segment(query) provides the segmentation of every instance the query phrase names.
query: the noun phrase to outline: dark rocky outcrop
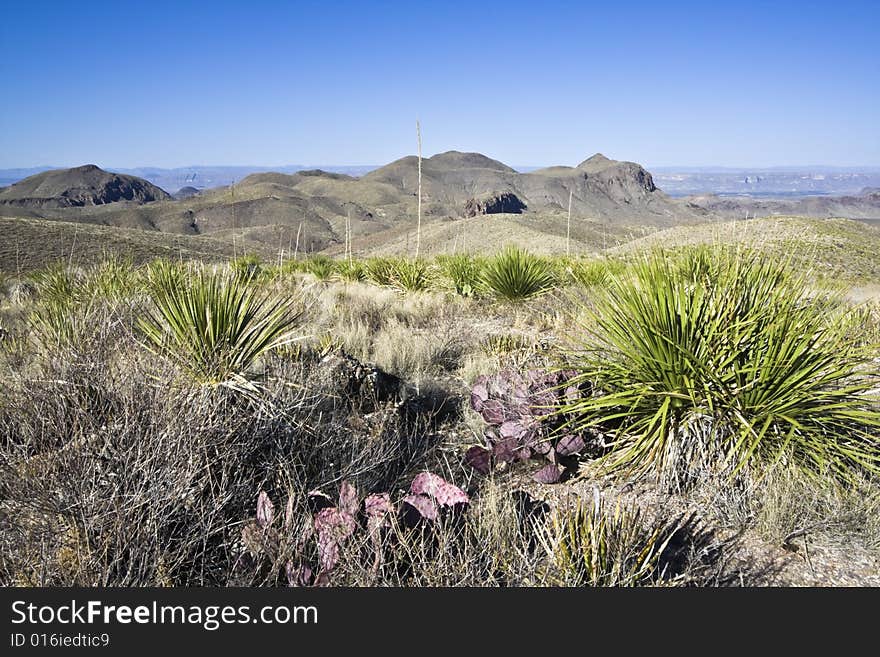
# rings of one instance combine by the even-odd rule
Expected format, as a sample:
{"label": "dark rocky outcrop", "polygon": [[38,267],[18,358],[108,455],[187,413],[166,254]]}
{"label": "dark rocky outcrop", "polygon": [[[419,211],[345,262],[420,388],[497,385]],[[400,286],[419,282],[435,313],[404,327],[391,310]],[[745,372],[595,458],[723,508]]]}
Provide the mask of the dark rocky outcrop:
{"label": "dark rocky outcrop", "polygon": [[466,201],[464,211],[464,217],[471,217],[482,215],[505,213],[520,213],[526,209],[526,204],[515,194],[511,192],[491,192]]}
{"label": "dark rocky outcrop", "polygon": [[312,378],[317,388],[335,392],[362,410],[366,407],[373,410],[388,402],[398,401],[403,383],[399,378],[382,370],[370,363],[363,363],[340,351],[329,353],[322,359]]}

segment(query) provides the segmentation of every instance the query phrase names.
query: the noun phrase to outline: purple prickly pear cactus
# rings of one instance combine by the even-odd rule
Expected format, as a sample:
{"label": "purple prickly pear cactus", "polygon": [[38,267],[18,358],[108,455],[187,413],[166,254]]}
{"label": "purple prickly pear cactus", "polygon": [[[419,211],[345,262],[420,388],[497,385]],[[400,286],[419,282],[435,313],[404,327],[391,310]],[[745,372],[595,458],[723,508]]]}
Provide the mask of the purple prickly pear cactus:
{"label": "purple prickly pear cactus", "polygon": [[533,475],[533,478],[536,482],[546,484],[554,484],[559,481],[564,470],[565,469],[561,466],[553,464],[549,464]]}
{"label": "purple prickly pear cactus", "polygon": [[264,529],[268,528],[271,524],[274,517],[274,506],[269,497],[264,491],[260,491],[257,499],[256,516],[257,522],[260,527]]}
{"label": "purple prickly pear cactus", "polygon": [[457,504],[466,504],[470,501],[468,495],[461,489],[435,474],[428,472],[422,472],[416,476],[411,484],[410,489],[411,493],[415,495],[425,495],[432,498],[441,506],[453,506]]}
{"label": "purple prickly pear cactus", "polygon": [[426,495],[420,494],[412,494],[403,498],[402,502],[413,509],[425,520],[433,521],[437,519],[439,514],[437,504],[431,498]]}
{"label": "purple prickly pear cactus", "polygon": [[[584,395],[583,385],[577,378],[577,372],[572,370],[556,371],[530,370],[522,373],[507,369],[491,376],[483,375],[476,380],[471,390],[471,404],[488,425],[483,434],[489,450],[476,446],[469,449],[465,459],[475,469],[484,473],[491,469],[493,463],[509,463],[537,456],[545,457],[557,469],[557,460],[581,453],[588,446],[583,436],[564,431],[566,419],[564,408]],[[550,470],[541,476],[548,479]]]}

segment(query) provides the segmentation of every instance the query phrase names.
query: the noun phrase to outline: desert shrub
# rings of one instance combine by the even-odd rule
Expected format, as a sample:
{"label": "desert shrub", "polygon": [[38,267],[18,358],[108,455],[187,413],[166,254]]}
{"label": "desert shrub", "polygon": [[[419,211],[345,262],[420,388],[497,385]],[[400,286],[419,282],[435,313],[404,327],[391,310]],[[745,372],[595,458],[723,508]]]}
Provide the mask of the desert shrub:
{"label": "desert shrub", "polygon": [[880,460],[875,434],[880,424],[880,413],[867,394],[876,382],[877,371],[869,350],[860,345],[848,328],[853,318],[837,294],[812,292],[805,278],[777,260],[763,260],[757,253],[702,246],[673,256],[655,251],[631,266],[632,276],[612,278],[597,294],[587,329],[577,338],[568,365],[580,372],[579,379],[594,382],[602,394],[575,401],[563,410],[575,414],[574,426],[602,424],[616,429],[615,449],[602,463],[640,474],[655,469],[669,482],[683,486],[700,474],[730,478],[753,466],[766,468],[784,459],[811,473],[829,472],[845,480],[860,471],[879,472]]}
{"label": "desert shrub", "polygon": [[577,284],[587,288],[605,285],[609,280],[611,276],[621,274],[625,268],[625,264],[621,261],[606,259],[589,259],[571,261],[566,269],[569,278]]}
{"label": "desert shrub", "polygon": [[[258,402],[221,387],[192,386],[175,379],[174,372],[146,361],[132,339],[113,342],[123,348],[111,354],[93,350],[78,362],[59,361],[29,378],[24,370],[16,374],[21,383],[4,392],[0,413],[0,585],[238,585],[279,583],[263,571],[244,568],[241,524],[252,511],[255,492],[264,489],[278,500],[283,492],[305,507],[309,490],[333,490],[343,478],[365,493],[396,490],[410,483],[417,472],[443,463],[433,456],[441,438],[425,416],[391,409],[374,413],[369,419],[352,417],[346,382],[316,366],[267,357],[272,373]],[[389,554],[389,577],[395,574],[395,554]],[[364,579],[369,575],[364,567],[350,577]],[[317,388],[314,381],[327,379],[328,389]]]}
{"label": "desert shrub", "polygon": [[468,297],[478,296],[483,288],[482,278],[485,262],[482,258],[461,254],[449,256],[440,256],[437,260],[438,267],[448,286],[453,292],[461,296]]}
{"label": "desert shrub", "polygon": [[359,261],[348,260],[337,263],[336,272],[336,276],[341,280],[347,282],[360,282],[366,280],[366,269],[363,263]]}
{"label": "desert shrub", "polygon": [[428,263],[423,260],[400,259],[393,262],[390,279],[391,281],[391,286],[402,292],[420,292],[430,289],[433,283],[433,273]]}
{"label": "desert shrub", "polygon": [[321,255],[315,255],[303,261],[301,266],[301,270],[314,276],[318,281],[325,282],[330,280],[336,270],[337,263],[329,257]]}
{"label": "desert shrub", "polygon": [[193,380],[204,385],[242,386],[246,384],[245,375],[259,357],[290,340],[290,333],[298,315],[293,298],[273,300],[235,276],[201,271],[184,280],[173,269],[166,271],[157,270],[151,282],[151,298],[153,306],[138,323],[151,351],[168,359]]}
{"label": "desert shrub", "polygon": [[260,258],[255,254],[247,254],[238,257],[230,261],[230,268],[234,276],[245,283],[252,281],[260,277],[264,272],[264,268]]}
{"label": "desert shrub", "polygon": [[563,506],[555,511],[540,537],[551,562],[554,576],[560,584],[571,586],[640,586],[657,584],[663,579],[664,573],[661,564],[666,550],[679,528],[679,523],[655,519],[649,521],[638,507],[627,506],[618,501],[612,511],[607,509],[603,499],[596,490],[592,504],[579,499],[576,503]]}
{"label": "desert shrub", "polygon": [[36,293],[41,300],[55,302],[69,302],[75,297],[79,289],[78,277],[61,263],[58,263],[32,273],[30,277],[36,288]]}
{"label": "desert shrub", "polygon": [[106,258],[102,261],[87,268],[84,273],[80,285],[83,294],[89,296],[112,302],[118,302],[136,295],[141,289],[141,281],[136,268],[131,258],[116,255]]}
{"label": "desert shrub", "polygon": [[392,286],[394,283],[393,277],[395,269],[396,261],[390,258],[377,257],[366,260],[365,265],[365,269],[366,279],[375,285],[384,286]]}
{"label": "desert shrub", "polygon": [[482,278],[484,284],[496,297],[509,301],[517,302],[537,296],[551,289],[557,283],[552,266],[545,260],[529,253],[515,246],[510,246],[486,262]]}

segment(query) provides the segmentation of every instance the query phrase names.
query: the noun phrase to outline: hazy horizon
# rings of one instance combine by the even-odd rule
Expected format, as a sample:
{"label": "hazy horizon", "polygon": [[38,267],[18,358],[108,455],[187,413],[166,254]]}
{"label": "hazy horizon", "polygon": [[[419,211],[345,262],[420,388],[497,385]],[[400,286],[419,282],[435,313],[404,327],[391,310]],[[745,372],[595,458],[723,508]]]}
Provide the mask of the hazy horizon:
{"label": "hazy horizon", "polygon": [[[416,154],[410,153],[385,162],[356,163],[346,162],[289,162],[272,164],[206,163],[195,163],[167,166],[159,166],[152,164],[132,164],[119,165],[88,161],[65,164],[43,164],[24,166],[0,166],[0,171],[48,169],[63,169],[89,165],[95,165],[105,170],[144,170],[148,169],[169,170],[211,168],[259,168],[267,171],[273,168],[282,169],[296,167],[327,167],[361,169],[370,167],[379,168],[401,158]],[[880,164],[868,164],[836,165],[817,163],[771,165],[704,164],[651,164],[623,157],[619,158],[610,158],[636,162],[650,171],[676,171],[685,172],[689,170],[718,171],[755,171],[790,170],[799,172],[812,170],[871,171],[880,170]],[[577,166],[578,162],[569,163],[549,162],[537,164],[528,164],[507,162],[482,151],[473,151],[500,161],[519,171],[523,169],[535,169],[554,166]],[[447,151],[439,151],[435,153],[422,153],[425,159]],[[590,156],[586,155],[581,161]]]}
{"label": "hazy horizon", "polygon": [[[206,6],[157,1],[148,6],[115,2],[66,3],[37,0],[7,6],[0,30],[0,61],[5,101],[0,107],[0,168],[97,164],[111,168],[214,166],[280,167],[281,163],[348,162],[350,166],[380,165],[416,151],[415,121],[420,119],[425,154],[452,150],[481,152],[507,163],[574,164],[596,152],[654,167],[880,167],[880,50],[874,47],[876,12],[873,2],[846,0],[834,4],[806,2],[658,3],[635,0],[624,7],[565,2],[416,5],[409,3],[237,3],[221,0]],[[236,164],[189,164],[194,161]]]}

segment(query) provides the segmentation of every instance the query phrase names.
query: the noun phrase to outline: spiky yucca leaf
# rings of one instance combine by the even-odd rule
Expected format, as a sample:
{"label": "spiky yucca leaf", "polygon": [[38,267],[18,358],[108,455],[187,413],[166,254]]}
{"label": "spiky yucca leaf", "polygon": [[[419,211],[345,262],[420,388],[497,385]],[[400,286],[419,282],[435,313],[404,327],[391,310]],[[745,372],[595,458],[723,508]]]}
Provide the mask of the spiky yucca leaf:
{"label": "spiky yucca leaf", "polygon": [[528,299],[546,292],[556,284],[552,266],[545,260],[529,253],[515,246],[509,246],[487,262],[482,277],[483,284],[497,297],[514,302]]}
{"label": "spiky yucca leaf", "polygon": [[36,298],[28,317],[32,337],[41,348],[78,348],[93,319],[92,314],[94,297],[85,288],[80,276],[59,263],[35,272],[30,275],[36,289]]}
{"label": "spiky yucca leaf", "polygon": [[318,255],[309,258],[302,263],[302,270],[313,275],[319,281],[324,282],[329,281],[335,272],[337,263],[327,256],[322,255]]}
{"label": "spiky yucca leaf", "polygon": [[395,265],[395,261],[389,258],[380,257],[369,258],[365,263],[365,272],[367,280],[376,285],[383,286],[389,286],[393,285],[393,276]]}
{"label": "spiky yucca leaf", "polygon": [[106,301],[117,302],[132,296],[142,290],[141,280],[131,258],[117,255],[113,255],[90,267],[85,272],[81,288],[86,295],[97,297]]}
{"label": "spiky yucca leaf", "polygon": [[470,297],[479,295],[483,290],[483,273],[485,266],[485,259],[477,256],[460,254],[448,256],[440,256],[437,260],[438,267],[448,286],[453,292],[461,296]]}
{"label": "spiky yucca leaf", "polygon": [[876,436],[880,425],[880,411],[867,394],[876,383],[878,372],[869,352],[852,337],[851,315],[837,293],[813,293],[804,274],[794,273],[785,263],[762,259],[758,253],[703,246],[674,255],[662,252],[650,253],[631,268],[632,277],[615,277],[597,294],[584,335],[568,366],[580,370],[580,379],[594,382],[604,395],[579,400],[560,410],[578,418],[572,423],[582,428],[592,424],[617,425],[617,445],[604,463],[643,474],[654,467],[676,484],[687,480],[698,469],[731,477],[753,463],[765,467],[787,458],[809,472],[828,472],[847,480],[857,469],[880,473],[880,452]]}
{"label": "spiky yucca leaf", "polygon": [[246,386],[248,371],[259,357],[271,350],[291,341],[290,332],[299,314],[290,300],[272,300],[230,273],[195,272],[189,279],[183,279],[175,269],[155,270],[151,283],[151,297],[155,308],[138,322],[150,350],[167,358],[194,381],[204,385]]}
{"label": "spiky yucca leaf", "polygon": [[362,262],[345,260],[337,263],[336,270],[336,276],[341,280],[347,282],[359,282],[366,279],[366,268]]}
{"label": "spiky yucca leaf", "polygon": [[29,316],[29,323],[31,330],[31,336],[41,348],[62,348],[78,350],[83,349],[83,340],[95,326],[95,304],[91,298],[78,299],[50,296],[37,300]]}
{"label": "spiky yucca leaf", "polygon": [[421,259],[415,260],[401,259],[393,262],[391,274],[391,286],[402,292],[418,292],[428,290],[433,284],[433,273],[428,263]]}
{"label": "spiky yucca leaf", "polygon": [[36,287],[36,291],[40,300],[55,303],[62,303],[70,301],[76,297],[80,288],[77,276],[62,264],[58,263],[32,273],[30,277]]}
{"label": "spiky yucca leaf", "polygon": [[587,288],[602,286],[608,283],[612,275],[619,275],[625,270],[625,263],[617,260],[605,259],[586,260],[582,259],[570,262],[566,268],[566,275],[576,283]]}
{"label": "spiky yucca leaf", "polygon": [[561,584],[580,586],[640,586],[658,584],[663,576],[660,565],[663,555],[680,525],[676,522],[659,521],[648,522],[638,507],[629,507],[617,502],[613,510],[608,510],[601,495],[596,490],[592,504],[579,499],[575,504],[558,508],[551,518],[548,526],[541,528],[537,535],[552,562]]}
{"label": "spiky yucca leaf", "polygon": [[246,254],[230,261],[230,268],[234,275],[242,281],[246,283],[254,280],[261,276],[264,272],[264,268],[261,260],[257,254]]}

